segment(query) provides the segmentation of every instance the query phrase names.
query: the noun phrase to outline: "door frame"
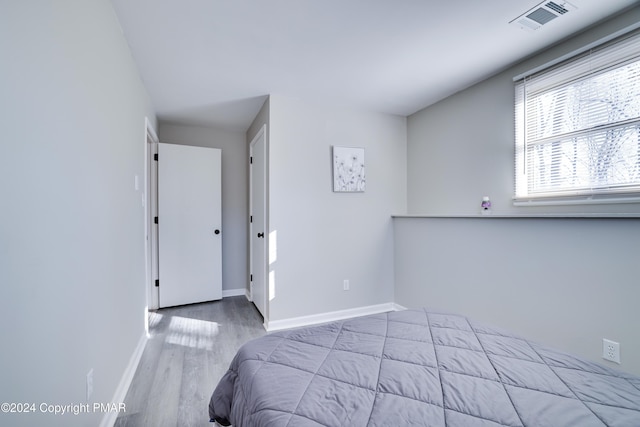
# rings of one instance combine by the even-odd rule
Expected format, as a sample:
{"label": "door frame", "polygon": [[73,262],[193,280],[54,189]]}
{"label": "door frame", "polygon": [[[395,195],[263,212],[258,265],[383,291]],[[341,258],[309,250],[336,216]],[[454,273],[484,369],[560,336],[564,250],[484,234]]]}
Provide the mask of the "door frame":
{"label": "door frame", "polygon": [[[157,163],[154,159],[158,151],[159,140],[155,131],[149,119],[145,117],[145,139],[144,143],[145,159],[145,193],[144,197],[145,211],[145,259],[146,281],[147,310],[157,310],[159,307],[159,297],[158,288],[154,285],[158,279],[158,230],[157,226],[154,222],[154,217],[157,216],[158,206],[157,188],[158,189]],[[144,320],[147,321],[147,315]]]}
{"label": "door frame", "polygon": [[249,175],[249,211],[250,215],[249,228],[249,283],[247,295],[250,302],[254,300],[254,283],[251,279],[253,274],[254,240],[254,236],[258,231],[252,220],[254,213],[254,209],[260,208],[253,206],[253,195],[256,190],[253,185],[253,166],[254,148],[256,144],[261,138],[264,139],[263,172],[264,170],[263,183],[263,190],[264,195],[262,208],[264,221],[264,237],[262,241],[263,249],[263,259],[261,265],[263,272],[264,299],[263,303],[264,311],[263,315],[265,325],[268,324],[269,312],[268,260],[269,234],[269,228],[268,211],[267,207],[268,203],[267,191],[268,163],[267,159],[268,147],[268,141],[266,131],[267,125],[264,124],[250,142],[249,151],[250,160]]}

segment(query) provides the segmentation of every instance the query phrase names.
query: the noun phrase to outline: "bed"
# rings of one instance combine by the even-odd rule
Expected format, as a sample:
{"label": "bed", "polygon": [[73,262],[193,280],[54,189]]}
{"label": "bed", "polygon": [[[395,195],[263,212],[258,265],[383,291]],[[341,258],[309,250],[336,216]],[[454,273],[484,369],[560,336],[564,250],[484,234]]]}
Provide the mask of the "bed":
{"label": "bed", "polygon": [[640,378],[534,343],[503,330],[474,321],[464,316],[422,309],[392,312],[340,321],[313,327],[273,333],[246,343],[239,351],[211,396],[209,410],[210,419],[222,425],[245,426],[448,426],[482,427],[505,426],[640,426]]}

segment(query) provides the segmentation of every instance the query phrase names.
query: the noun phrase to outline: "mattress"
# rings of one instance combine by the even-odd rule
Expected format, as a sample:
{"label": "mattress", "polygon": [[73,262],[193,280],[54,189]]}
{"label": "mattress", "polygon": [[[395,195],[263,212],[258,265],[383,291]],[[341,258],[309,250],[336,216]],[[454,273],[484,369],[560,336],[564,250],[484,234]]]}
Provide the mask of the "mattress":
{"label": "mattress", "polygon": [[535,343],[506,331],[454,314],[421,309],[385,313],[340,321],[313,327],[273,333],[246,343],[238,352],[211,396],[209,407],[210,418],[223,425],[246,426],[463,426],[467,427],[522,426],[640,426],[640,378]]}

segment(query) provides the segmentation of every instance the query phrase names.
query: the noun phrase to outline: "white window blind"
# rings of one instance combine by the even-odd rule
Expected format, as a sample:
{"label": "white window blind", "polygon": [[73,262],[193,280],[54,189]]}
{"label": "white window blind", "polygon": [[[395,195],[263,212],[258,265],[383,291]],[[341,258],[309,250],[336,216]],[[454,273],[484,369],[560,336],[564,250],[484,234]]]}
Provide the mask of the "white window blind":
{"label": "white window blind", "polygon": [[524,77],[515,83],[516,178],[515,201],[562,198],[623,197],[640,197],[640,33],[635,32],[602,45],[552,67]]}

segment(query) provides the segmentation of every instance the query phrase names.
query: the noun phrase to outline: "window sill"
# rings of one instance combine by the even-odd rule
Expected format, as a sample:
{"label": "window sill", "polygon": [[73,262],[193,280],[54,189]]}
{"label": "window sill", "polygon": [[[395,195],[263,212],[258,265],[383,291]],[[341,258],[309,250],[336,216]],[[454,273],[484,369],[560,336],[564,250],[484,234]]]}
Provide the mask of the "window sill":
{"label": "window sill", "polygon": [[533,198],[529,199],[513,199],[513,205],[518,207],[535,206],[549,206],[572,205],[582,205],[605,204],[619,204],[640,203],[640,196],[624,197],[603,197],[591,196],[593,197],[571,198],[559,198],[555,199],[545,198],[537,199]]}
{"label": "window sill", "polygon": [[542,218],[604,218],[627,218],[636,219],[640,218],[640,213],[565,213],[543,214],[501,214],[493,213],[491,214],[453,214],[449,215],[441,214],[400,214],[392,215],[392,218],[449,218],[453,219],[458,218],[475,218],[498,219],[511,219]]}

